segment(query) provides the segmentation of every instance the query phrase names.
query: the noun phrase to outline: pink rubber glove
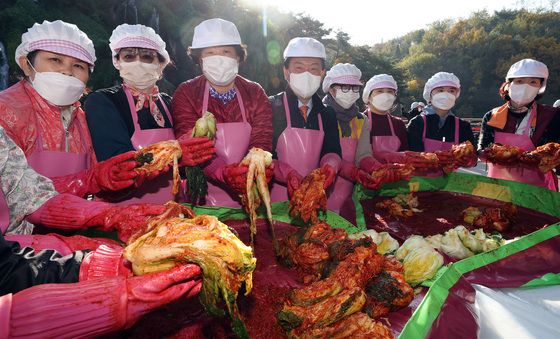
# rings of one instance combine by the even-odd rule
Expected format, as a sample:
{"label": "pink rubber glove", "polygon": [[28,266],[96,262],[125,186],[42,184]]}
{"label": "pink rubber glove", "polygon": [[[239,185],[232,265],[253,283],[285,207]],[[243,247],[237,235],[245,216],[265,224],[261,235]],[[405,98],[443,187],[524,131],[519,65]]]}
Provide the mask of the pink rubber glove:
{"label": "pink rubber glove", "polygon": [[114,206],[108,203],[89,201],[67,194],[60,194],[50,199],[37,210],[26,218],[30,222],[36,224],[41,224],[52,228],[70,230],[74,230],[83,229],[91,227],[101,227],[105,230],[116,230],[120,240],[126,242],[132,233],[136,230],[145,227],[147,218],[163,213],[166,208],[162,205],[139,204],[124,206]]}
{"label": "pink rubber glove", "polygon": [[124,250],[121,246],[115,247],[103,245],[93,251],[87,254],[83,260],[80,267],[79,278],[79,282],[100,278],[116,277],[118,276],[129,277],[133,276],[130,263],[124,259],[123,254]]}
{"label": "pink rubber glove", "polygon": [[201,287],[200,268],[195,265],[183,265],[168,271],[131,278],[119,277],[93,280],[69,284],[45,284],[32,287],[15,294],[8,294],[0,297],[0,338],[40,337],[45,338],[62,338],[93,337],[130,327],[143,315],[161,306],[181,298],[190,298],[199,293]]}
{"label": "pink rubber glove", "polygon": [[178,140],[181,146],[182,151],[182,155],[180,163],[180,166],[195,166],[205,162],[209,160],[214,156],[215,152],[214,144],[214,140],[211,140],[206,137],[189,137],[186,135],[182,135]]}
{"label": "pink rubber glove", "polygon": [[300,185],[302,180],[302,177],[297,171],[293,170],[287,174],[286,180],[288,195],[291,198],[294,192],[294,191],[298,189]]}
{"label": "pink rubber glove", "polygon": [[46,235],[5,235],[4,238],[9,241],[18,242],[22,248],[25,247],[31,247],[37,252],[44,250],[55,250],[64,256],[80,250],[95,250],[102,245],[107,245],[111,247],[120,247],[119,243],[111,239],[103,238],[90,238],[78,235],[66,237],[58,234],[51,233]]}

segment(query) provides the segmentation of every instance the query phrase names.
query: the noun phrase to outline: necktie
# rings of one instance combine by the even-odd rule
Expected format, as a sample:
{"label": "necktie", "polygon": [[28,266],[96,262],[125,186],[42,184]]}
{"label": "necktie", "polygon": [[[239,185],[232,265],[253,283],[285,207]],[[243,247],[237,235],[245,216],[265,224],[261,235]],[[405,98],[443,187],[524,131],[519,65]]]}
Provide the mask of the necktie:
{"label": "necktie", "polygon": [[306,105],[302,105],[304,106],[300,106],[299,109],[305,121],[307,120],[307,115],[309,107]]}

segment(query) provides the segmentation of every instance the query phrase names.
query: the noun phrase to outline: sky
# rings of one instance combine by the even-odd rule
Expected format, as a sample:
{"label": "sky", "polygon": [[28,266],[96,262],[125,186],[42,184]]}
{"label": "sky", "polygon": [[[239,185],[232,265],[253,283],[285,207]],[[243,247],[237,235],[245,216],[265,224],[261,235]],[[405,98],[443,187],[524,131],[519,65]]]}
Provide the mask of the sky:
{"label": "sky", "polygon": [[451,0],[444,1],[430,0],[405,1],[399,0],[339,0],[335,1],[315,0],[244,0],[254,5],[275,7],[284,12],[304,13],[324,23],[326,27],[335,30],[341,30],[349,34],[351,38],[350,43],[357,45],[369,45],[389,40],[403,35],[411,31],[425,28],[432,22],[446,19],[467,18],[471,13],[485,9],[490,12],[507,8],[527,7],[532,8],[539,7],[550,8],[560,2],[552,0]]}

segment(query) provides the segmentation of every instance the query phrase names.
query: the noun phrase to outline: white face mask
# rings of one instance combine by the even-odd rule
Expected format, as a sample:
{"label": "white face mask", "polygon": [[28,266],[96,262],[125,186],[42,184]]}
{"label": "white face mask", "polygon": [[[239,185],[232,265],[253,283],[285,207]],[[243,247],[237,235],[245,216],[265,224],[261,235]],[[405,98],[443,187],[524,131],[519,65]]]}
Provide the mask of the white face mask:
{"label": "white face mask", "polygon": [[290,73],[289,80],[290,89],[291,88],[298,98],[307,99],[313,96],[317,91],[320,85],[321,81],[321,76],[316,76],[307,71],[302,73]]}
{"label": "white face mask", "polygon": [[67,106],[71,105],[80,99],[84,91],[86,84],[75,77],[70,76],[57,72],[39,72],[35,71],[34,79],[31,82],[33,87],[44,99],[53,104],[59,106]]}
{"label": "white face mask", "polygon": [[202,69],[203,73],[210,83],[219,86],[225,86],[230,84],[235,78],[238,73],[238,61],[234,58],[218,55],[202,58]]}
{"label": "white face mask", "polygon": [[345,93],[340,89],[336,89],[336,95],[334,98],[337,103],[342,107],[345,109],[349,109],[357,100],[358,99],[360,94],[359,93],[355,93],[351,90]]}
{"label": "white face mask", "polygon": [[440,92],[433,95],[432,94],[431,104],[435,107],[442,110],[450,110],[455,105],[456,97],[455,95],[447,92]]}
{"label": "white face mask", "polygon": [[527,84],[515,84],[511,83],[509,87],[508,93],[512,101],[518,105],[523,106],[527,105],[534,100],[537,95],[540,88],[531,86]]}
{"label": "white face mask", "polygon": [[370,104],[375,108],[380,111],[384,112],[390,110],[393,106],[396,97],[394,94],[388,93],[381,93],[374,96],[370,99]]}
{"label": "white face mask", "polygon": [[120,74],[125,84],[139,90],[145,90],[154,86],[161,76],[163,69],[161,64],[155,64],[145,63],[138,60],[131,62],[118,62]]}

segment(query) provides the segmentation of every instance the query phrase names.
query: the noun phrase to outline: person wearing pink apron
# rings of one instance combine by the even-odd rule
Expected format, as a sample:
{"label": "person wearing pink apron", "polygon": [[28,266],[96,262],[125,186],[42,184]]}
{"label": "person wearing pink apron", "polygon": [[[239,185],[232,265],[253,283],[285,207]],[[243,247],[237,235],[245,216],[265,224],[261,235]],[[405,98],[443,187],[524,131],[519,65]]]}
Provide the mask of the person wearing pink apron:
{"label": "person wearing pink apron", "polygon": [[[289,84],[286,91],[269,98],[272,104],[273,114],[274,137],[273,141],[275,164],[274,181],[271,193],[272,201],[278,201],[287,200],[290,194],[299,186],[301,179],[307,175],[313,170],[319,167],[326,176],[325,189],[329,188],[333,183],[340,168],[341,158],[341,148],[339,138],[338,125],[335,114],[324,106],[316,93],[319,88],[322,77],[325,73],[324,66],[324,61],[326,57],[324,46],[316,40],[311,38],[294,38],[289,43],[284,52],[284,75]],[[330,190],[326,194],[333,194]]]}
{"label": "person wearing pink apron", "polygon": [[[226,165],[237,164],[242,160],[248,151],[248,147],[250,143],[250,138],[252,129],[251,125],[247,122],[245,109],[243,104],[243,100],[240,95],[236,95],[242,118],[242,122],[231,122],[217,123],[216,138],[216,154],[219,159],[218,161],[223,161]],[[237,193],[225,189],[217,184],[210,182],[208,184],[208,193],[206,199],[206,204],[214,206],[241,207]],[[207,111],[209,94],[209,84],[207,81],[206,86],[207,90],[204,94],[203,105],[201,112],[201,116]]]}
{"label": "person wearing pink apron", "polygon": [[365,129],[366,134],[361,137],[358,145],[358,149],[356,157],[358,161],[357,164],[369,174],[380,164],[402,162],[404,157],[403,151],[408,150],[406,128],[403,121],[399,118],[393,117],[390,113],[394,106],[398,87],[396,82],[391,75],[384,74],[380,74],[372,77],[366,84],[362,97],[368,108],[365,113],[369,119]]}
{"label": "person wearing pink apron", "polygon": [[0,124],[5,128],[6,132],[23,150],[33,168],[38,172],[51,178],[54,182],[57,191],[76,195],[82,197],[104,190],[115,190],[133,185],[136,174],[133,170],[136,163],[130,160],[131,155],[101,163],[97,163],[92,147],[84,113],[80,106],[79,100],[83,93],[95,61],[95,54],[91,40],[74,25],[60,21],[50,22],[46,21],[35,25],[22,35],[22,42],[16,51],[16,61],[27,77],[8,89],[0,93]]}
{"label": "person wearing pink apron", "polygon": [[[74,174],[88,169],[91,165],[91,155],[86,152],[82,153],[78,153],[68,152],[64,150],[50,150],[45,148],[43,138],[43,132],[38,128],[34,150],[27,158],[29,165],[38,173],[47,177],[52,178]],[[83,132],[81,124],[74,119],[73,121],[80,137],[83,141],[87,137]],[[40,126],[37,121],[37,126]]]}
{"label": "person wearing pink apron", "polygon": [[[279,136],[276,145],[276,153],[277,159],[276,168],[282,171],[290,169],[286,176],[294,176],[298,177],[298,182],[313,170],[318,167],[321,157],[321,152],[325,135],[323,127],[323,120],[318,112],[317,116],[318,129],[298,128],[294,128],[292,122],[286,93],[283,97],[284,112],[286,121],[286,127]],[[271,198],[273,202],[287,200],[288,196],[287,186],[274,181],[271,191]],[[277,180],[280,176],[275,172],[275,177]]]}
{"label": "person wearing pink apron", "polygon": [[[500,87],[500,94],[506,103],[485,114],[482,121],[480,141],[478,147],[480,152],[493,143],[516,146],[526,151],[533,151],[537,146],[552,142],[559,142],[557,132],[560,127],[560,121],[558,110],[553,107],[536,103],[541,94],[545,92],[548,75],[548,69],[546,65],[538,61],[530,59],[523,59],[510,67],[506,77],[506,82]],[[558,185],[556,174],[552,171],[545,173],[540,172],[537,167],[522,164],[510,166],[488,163],[488,177],[516,181],[546,188],[557,191]]]}
{"label": "person wearing pink apron", "polygon": [[[126,233],[136,229],[138,220],[128,221],[161,213],[166,209],[162,206],[128,206],[124,208],[120,208],[104,203],[87,201],[75,196],[67,194],[57,194],[51,181],[47,178],[33,171],[27,162],[23,152],[6,134],[4,129],[0,127],[0,234],[4,234],[6,240],[17,242],[23,247],[32,247],[37,250],[54,249],[65,255],[80,249],[95,249],[101,245],[120,246],[117,242],[107,239],[88,238],[81,236],[64,237],[57,234],[50,234],[42,235],[32,234],[35,225],[43,225],[52,229],[75,230],[81,230],[90,227],[100,226],[108,230],[116,230],[123,239],[130,235]],[[105,217],[111,214],[111,218]]]}
{"label": "person wearing pink apron", "polygon": [[[134,278],[129,266],[123,258],[123,247],[112,241],[74,236],[17,234],[4,237],[3,233],[30,231],[21,226],[26,222],[71,230],[96,226],[116,230],[121,235],[146,219],[163,212],[166,207],[156,206],[140,211],[134,206],[120,208],[104,203],[88,201],[69,194],[57,194],[51,181],[32,170],[28,165],[23,152],[6,134],[0,126],[0,211],[9,211],[0,213],[0,336],[5,337],[49,337],[98,335],[121,329],[127,324],[131,324],[143,314],[159,306],[177,299],[196,295],[200,289],[201,271],[198,266],[188,264],[178,268],[140,279]],[[121,221],[117,224],[108,221],[113,218]],[[173,281],[171,290],[168,284],[161,281]],[[134,300],[127,298],[127,294],[134,295]]]}
{"label": "person wearing pink apron", "polygon": [[[240,207],[240,194],[244,193],[246,179],[247,167],[239,164],[251,148],[257,147],[267,151],[272,151],[272,113],[265,93],[261,86],[238,75],[239,64],[245,61],[247,53],[236,26],[231,22],[217,18],[204,21],[195,27],[192,44],[189,48],[188,52],[194,63],[200,66],[203,74],[180,85],[174,94],[172,105],[173,107],[174,131],[177,138],[190,136],[197,120],[206,112],[213,113],[217,122],[217,133],[215,139],[216,158],[204,166],[204,172],[208,180],[208,193],[205,200],[206,205],[233,207]],[[270,181],[270,174],[266,177]]]}
{"label": "person wearing pink apron", "polygon": [[354,183],[360,179],[356,175],[357,167],[354,165],[358,140],[362,132],[365,119],[355,103],[360,95],[360,90],[363,86],[360,80],[362,72],[353,64],[339,64],[333,66],[326,74],[323,84],[323,91],[328,94],[322,99],[326,107],[332,109],[337,117],[342,158],[341,168],[335,181],[327,203],[328,209],[339,214],[351,222],[355,222],[355,210],[352,195]]}
{"label": "person wearing pink apron", "polygon": [[454,116],[452,118],[454,122],[454,138],[450,141],[446,141],[444,136],[442,140],[432,139],[426,137],[427,123],[426,114],[421,114],[420,116],[423,122],[424,126],[422,134],[422,140],[424,147],[424,152],[430,152],[450,150],[453,145],[459,144],[458,139],[459,141],[459,125],[460,119]]}
{"label": "person wearing pink apron", "polygon": [[[429,104],[424,110],[424,112],[411,120],[408,125],[408,137],[409,147],[411,151],[420,152],[428,152],[443,151],[451,149],[452,145],[468,141],[475,145],[475,142],[470,123],[459,118],[452,114],[451,109],[455,106],[455,102],[460,94],[460,81],[454,74],[445,72],[439,72],[434,75],[426,82],[423,94],[424,98]],[[422,172],[418,174],[431,176],[442,175],[444,171],[435,171],[427,173]],[[440,162],[446,160],[440,159]]]}
{"label": "person wearing pink apron", "polygon": [[[159,142],[175,139],[171,109],[171,98],[164,93],[160,93],[155,81],[161,78],[163,70],[169,62],[169,56],[165,48],[165,42],[151,28],[141,25],[132,25],[124,24],[115,28],[110,38],[110,45],[113,55],[113,64],[118,69],[123,80],[123,84],[111,88],[99,90],[89,95],[85,103],[86,115],[96,155],[101,160],[132,151],[136,151]],[[142,185],[125,190],[97,195],[104,200],[119,203],[141,202],[162,204],[176,199],[172,192],[172,170],[164,173],[153,173],[143,180]],[[205,138],[196,138],[186,141],[180,140],[183,155],[180,161],[181,165],[201,163],[211,158],[213,151],[212,142]]]}
{"label": "person wearing pink apron", "polygon": [[[340,133],[340,140],[342,156],[342,160],[341,169],[336,179],[332,190],[329,196],[327,205],[328,209],[341,214],[344,217],[349,220],[353,220],[352,216],[353,208],[351,212],[347,209],[353,206],[352,199],[352,194],[356,178],[353,177],[351,171],[355,168],[354,164],[358,139],[358,137],[361,131],[357,129],[359,124],[355,121],[360,118],[356,118],[351,121],[353,134],[346,137],[342,136],[342,130]],[[361,118],[362,126],[365,119]],[[346,175],[348,173],[351,175]]]}

